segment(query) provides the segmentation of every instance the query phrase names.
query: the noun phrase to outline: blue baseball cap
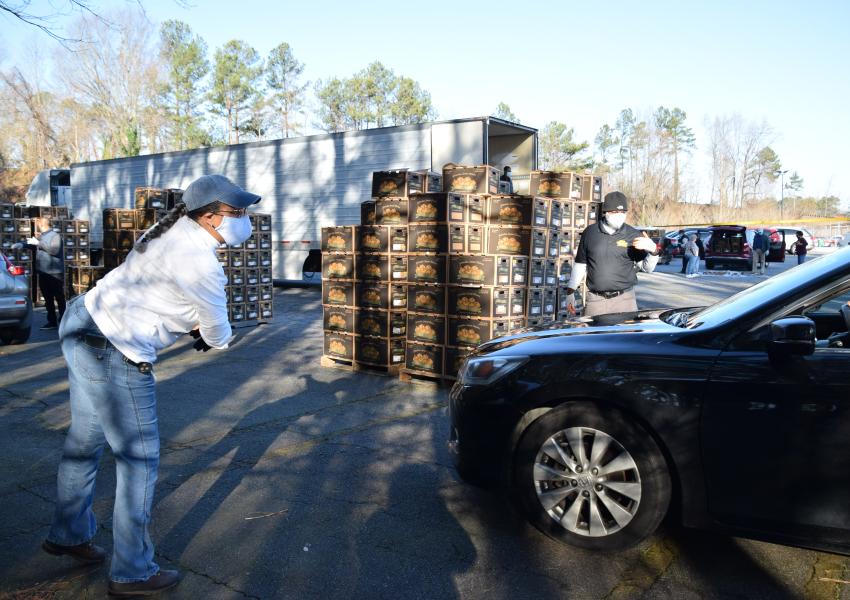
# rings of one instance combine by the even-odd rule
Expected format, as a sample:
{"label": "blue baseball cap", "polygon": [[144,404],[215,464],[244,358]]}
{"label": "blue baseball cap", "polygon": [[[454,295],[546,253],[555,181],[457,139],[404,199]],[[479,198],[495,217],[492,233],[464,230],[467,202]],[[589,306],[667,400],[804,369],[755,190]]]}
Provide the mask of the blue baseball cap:
{"label": "blue baseball cap", "polygon": [[202,176],[191,183],[184,192],[182,198],[188,212],[198,209],[217,201],[238,208],[244,208],[253,205],[261,200],[261,196],[248,192],[236,185],[223,175],[214,174]]}

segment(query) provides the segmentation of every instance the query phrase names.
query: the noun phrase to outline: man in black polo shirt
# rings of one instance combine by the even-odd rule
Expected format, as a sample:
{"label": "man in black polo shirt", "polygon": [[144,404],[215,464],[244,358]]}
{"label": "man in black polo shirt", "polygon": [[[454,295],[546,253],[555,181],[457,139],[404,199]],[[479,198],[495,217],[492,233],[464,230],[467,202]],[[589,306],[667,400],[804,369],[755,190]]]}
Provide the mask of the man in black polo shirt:
{"label": "man in black polo shirt", "polygon": [[587,294],[584,316],[594,316],[612,313],[633,312],[637,310],[634,288],[637,282],[637,270],[652,272],[658,261],[657,246],[652,240],[630,225],[625,224],[628,208],[627,198],[622,192],[614,191],[606,195],[601,207],[602,217],[598,222],[587,227],[582,233],[567,291],[571,296],[567,309],[571,314],[575,314],[574,292],[586,276]]}

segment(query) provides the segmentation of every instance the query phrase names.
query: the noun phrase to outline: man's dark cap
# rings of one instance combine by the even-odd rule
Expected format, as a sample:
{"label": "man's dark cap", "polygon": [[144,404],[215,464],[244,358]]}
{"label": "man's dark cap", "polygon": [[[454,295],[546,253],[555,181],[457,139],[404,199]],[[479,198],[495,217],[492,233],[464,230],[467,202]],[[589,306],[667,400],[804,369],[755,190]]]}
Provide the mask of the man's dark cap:
{"label": "man's dark cap", "polygon": [[262,197],[246,191],[222,175],[215,174],[202,176],[191,183],[183,193],[182,200],[186,206],[186,210],[190,212],[217,201],[236,208],[245,208],[260,201]]}
{"label": "man's dark cap", "polygon": [[602,212],[617,211],[628,211],[628,201],[626,195],[619,191],[613,191],[605,195],[601,209]]}

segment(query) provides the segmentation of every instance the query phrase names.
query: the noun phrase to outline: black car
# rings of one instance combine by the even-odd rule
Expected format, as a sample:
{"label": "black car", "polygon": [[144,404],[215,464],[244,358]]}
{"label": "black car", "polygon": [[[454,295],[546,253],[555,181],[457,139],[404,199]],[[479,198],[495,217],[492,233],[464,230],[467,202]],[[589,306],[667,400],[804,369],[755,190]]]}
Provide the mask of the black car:
{"label": "black car", "polygon": [[785,272],[709,307],[610,315],[521,332],[482,345],[468,358],[450,395],[450,444],[460,476],[476,482],[508,484],[532,523],[560,541],[591,549],[619,549],[635,544],[652,533],[672,507],[686,526],[724,530],[739,535],[846,553],[850,547],[850,250],[844,248]]}

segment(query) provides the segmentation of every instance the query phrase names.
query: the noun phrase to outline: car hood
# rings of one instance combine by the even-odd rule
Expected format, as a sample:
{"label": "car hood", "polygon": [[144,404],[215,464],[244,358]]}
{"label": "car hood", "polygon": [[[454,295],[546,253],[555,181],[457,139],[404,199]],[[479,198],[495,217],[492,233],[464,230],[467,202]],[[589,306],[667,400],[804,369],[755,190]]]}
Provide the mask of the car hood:
{"label": "car hood", "polygon": [[578,317],[520,330],[509,335],[497,338],[478,347],[475,354],[484,354],[523,344],[540,340],[551,340],[570,338],[580,338],[582,342],[591,342],[592,337],[599,336],[599,342],[613,335],[624,335],[653,333],[660,334],[670,334],[687,331],[660,320],[659,316],[669,310],[657,308],[628,313],[609,314],[596,317]]}

